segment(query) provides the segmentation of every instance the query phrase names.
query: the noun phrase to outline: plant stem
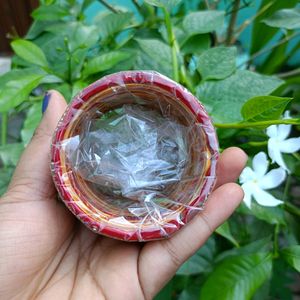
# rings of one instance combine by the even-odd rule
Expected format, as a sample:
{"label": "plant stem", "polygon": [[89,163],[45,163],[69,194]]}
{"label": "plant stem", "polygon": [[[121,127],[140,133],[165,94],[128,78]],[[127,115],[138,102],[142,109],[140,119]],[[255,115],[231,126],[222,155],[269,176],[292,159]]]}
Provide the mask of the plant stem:
{"label": "plant stem", "polygon": [[1,118],[2,116],[1,125],[1,145],[6,145],[7,143],[7,136],[8,114],[5,112],[3,112]]}
{"label": "plant stem", "polygon": [[300,118],[295,118],[293,119],[273,120],[263,121],[253,122],[233,123],[227,123],[223,124],[219,123],[214,123],[214,126],[218,128],[247,128],[260,127],[273,125],[278,124],[284,124],[299,125],[300,123]]}
{"label": "plant stem", "polygon": [[269,7],[273,5],[275,1],[271,1],[261,8],[254,16],[250,18],[245,20],[236,31],[235,39],[236,38],[237,38],[254,20],[266,11]]}
{"label": "plant stem", "polygon": [[299,161],[300,161],[300,155],[299,154],[295,152],[296,153],[292,153],[293,156]]}
{"label": "plant stem", "polygon": [[277,253],[279,253],[278,248],[279,250],[279,245],[278,238],[280,230],[280,225],[278,224],[276,224],[274,229],[274,233],[273,250],[273,257],[276,258],[277,258],[279,254]]}
{"label": "plant stem", "polygon": [[300,217],[300,208],[298,208],[298,207],[294,205],[289,202],[284,202],[284,209],[288,212],[296,216]]}
{"label": "plant stem", "polygon": [[72,54],[69,47],[69,42],[67,37],[65,37],[64,42],[66,50],[68,57],[67,55],[68,69],[68,83],[70,83],[71,85],[72,79],[72,63],[71,58],[72,60]]}
{"label": "plant stem", "polygon": [[104,0],[98,0],[101,4],[114,13],[116,13],[116,14],[120,12],[110,4],[108,3]]}
{"label": "plant stem", "polygon": [[286,72],[276,74],[276,76],[280,77],[281,78],[285,78],[297,75],[300,75],[300,68],[299,68]]}
{"label": "plant stem", "polygon": [[193,93],[195,92],[195,88],[193,84],[188,77],[186,73],[186,69],[184,65],[184,64],[183,62],[180,68],[180,75],[182,83],[184,83],[189,90],[189,91]]}
{"label": "plant stem", "polygon": [[291,50],[290,50],[285,59],[285,61],[289,60],[296,52],[297,54],[297,52],[300,48],[300,41],[298,41]]}
{"label": "plant stem", "polygon": [[289,174],[286,181],[284,191],[283,197],[283,201],[286,201],[287,199],[288,194],[291,182],[291,175]]}
{"label": "plant stem", "polygon": [[276,43],[257,52],[252,55],[249,59],[238,66],[238,68],[244,65],[245,64],[247,64],[252,61],[252,60],[265,53],[272,50],[277,47],[289,41],[300,34],[300,32],[295,32],[295,33],[282,39]]}
{"label": "plant stem", "polygon": [[235,0],[233,6],[232,14],[231,15],[229,25],[227,30],[227,34],[226,39],[225,41],[226,45],[231,45],[234,41],[234,30],[236,22],[239,9],[240,4],[240,0]]}
{"label": "plant stem", "polygon": [[216,10],[218,6],[221,1],[222,0],[214,0],[212,4],[211,3],[211,8],[212,10]]}
{"label": "plant stem", "polygon": [[209,1],[207,0],[204,1],[206,6],[207,10],[211,10],[210,9]]}
{"label": "plant stem", "polygon": [[268,144],[268,141],[254,142],[253,140],[252,142],[248,142],[248,145],[256,147],[265,146]]}
{"label": "plant stem", "polygon": [[134,5],[139,12],[140,12],[141,7],[140,6],[137,0],[132,0],[133,5]]}
{"label": "plant stem", "polygon": [[168,36],[169,44],[171,48],[172,59],[173,73],[174,80],[178,82],[179,80],[179,72],[178,63],[176,41],[172,26],[171,19],[170,15],[166,8],[163,8],[165,19],[165,23],[167,31]]}
{"label": "plant stem", "polygon": [[180,49],[175,36],[173,29],[169,12],[164,8],[165,20],[168,36],[169,44],[171,48],[173,70],[173,74],[174,80],[178,82],[181,81],[184,83],[191,92],[194,92],[194,87],[193,85],[187,76],[187,73],[184,62],[181,63],[179,68],[178,60],[178,56],[180,53]]}

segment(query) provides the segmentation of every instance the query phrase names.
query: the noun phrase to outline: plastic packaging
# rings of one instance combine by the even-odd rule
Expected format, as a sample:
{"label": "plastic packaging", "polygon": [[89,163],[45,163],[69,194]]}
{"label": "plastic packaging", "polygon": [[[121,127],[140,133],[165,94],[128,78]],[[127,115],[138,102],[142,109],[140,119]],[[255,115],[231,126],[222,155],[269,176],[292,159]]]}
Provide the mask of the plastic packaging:
{"label": "plastic packaging", "polygon": [[218,142],[211,121],[200,102],[185,88],[157,72],[149,71],[126,71],[107,76],[97,81],[82,91],[73,99],[59,123],[53,138],[51,153],[51,168],[54,181],[61,198],[69,209],[90,229],[100,234],[127,241],[145,241],[166,238],[186,224],[203,206],[214,184],[216,177],[216,166],[218,155]]}

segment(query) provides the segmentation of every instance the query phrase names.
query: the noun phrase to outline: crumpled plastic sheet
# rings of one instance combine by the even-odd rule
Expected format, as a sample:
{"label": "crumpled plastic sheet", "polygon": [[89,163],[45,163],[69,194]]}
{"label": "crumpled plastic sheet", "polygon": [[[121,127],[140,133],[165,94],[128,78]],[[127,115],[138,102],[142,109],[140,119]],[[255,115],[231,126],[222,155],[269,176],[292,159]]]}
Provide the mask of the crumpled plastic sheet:
{"label": "crumpled plastic sheet", "polygon": [[54,181],[61,198],[67,206],[87,227],[96,232],[111,237],[128,241],[145,241],[166,238],[186,224],[203,206],[214,184],[216,177],[216,164],[218,156],[218,144],[215,132],[210,119],[202,106],[195,97],[180,85],[160,74],[152,71],[127,71],[106,76],[85,89],[73,99],[59,123],[53,138],[51,156],[51,168]]}

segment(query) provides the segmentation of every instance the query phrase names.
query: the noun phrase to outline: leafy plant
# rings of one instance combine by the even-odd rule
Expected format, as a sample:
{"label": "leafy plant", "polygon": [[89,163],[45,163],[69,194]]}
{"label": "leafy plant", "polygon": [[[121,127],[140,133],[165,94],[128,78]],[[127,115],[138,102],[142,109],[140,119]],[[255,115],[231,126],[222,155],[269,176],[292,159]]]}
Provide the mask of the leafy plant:
{"label": "leafy plant", "polygon": [[[107,74],[127,69],[153,69],[179,82],[193,92],[205,106],[211,115],[218,133],[221,149],[234,145],[244,148],[253,162],[253,167],[260,151],[266,152],[271,139],[276,140],[271,131],[279,130],[278,124],[293,125],[292,139],[279,138],[296,149],[300,128],[300,70],[289,63],[299,54],[300,15],[298,1],[263,0],[257,8],[256,1],[224,0],[187,1],[181,0],[157,0],[131,1],[137,12],[132,12],[125,7],[113,6],[106,1],[86,0],[40,0],[40,6],[32,14],[34,21],[25,37],[13,36],[11,46],[15,53],[11,71],[0,77],[1,144],[0,149],[0,193],[4,192],[21,153],[28,143],[41,117],[41,103],[44,92],[52,88],[60,91],[68,100],[91,82]],[[284,185],[271,190],[269,196],[283,201],[281,205],[274,207],[262,206],[253,199],[250,208],[243,203],[230,220],[220,227],[202,248],[178,270],[177,274],[156,299],[276,299],[281,298],[292,299],[292,291],[283,285],[300,270],[299,222],[300,218],[299,198],[300,158],[298,153],[286,154],[280,147],[280,154],[288,169]],[[92,4],[95,8],[98,2],[105,6],[92,21],[87,18],[87,11]],[[249,26],[253,27],[250,46],[241,44],[241,36]],[[256,13],[245,20],[239,20],[240,10],[246,10],[250,6],[256,7]],[[269,173],[262,174],[267,178],[276,171],[273,164]],[[287,109],[293,117],[281,117]],[[16,119],[21,121],[21,126],[17,125]]]}

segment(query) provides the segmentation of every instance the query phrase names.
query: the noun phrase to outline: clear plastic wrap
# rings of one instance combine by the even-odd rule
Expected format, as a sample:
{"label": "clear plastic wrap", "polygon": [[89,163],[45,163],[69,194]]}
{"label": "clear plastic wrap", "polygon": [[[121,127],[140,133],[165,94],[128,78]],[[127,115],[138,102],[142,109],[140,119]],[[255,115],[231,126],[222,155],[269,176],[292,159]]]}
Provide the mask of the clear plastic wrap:
{"label": "clear plastic wrap", "polygon": [[70,210],[90,229],[104,235],[128,241],[145,241],[168,237],[189,221],[203,206],[214,184],[216,177],[216,164],[218,156],[218,145],[216,135],[210,119],[199,101],[182,86],[156,72],[150,71],[126,71],[107,76],[97,81],[85,89],[73,99],[59,123],[53,139],[51,155],[51,168],[54,181],[61,198]]}

